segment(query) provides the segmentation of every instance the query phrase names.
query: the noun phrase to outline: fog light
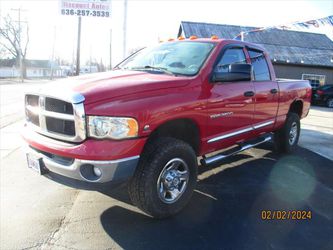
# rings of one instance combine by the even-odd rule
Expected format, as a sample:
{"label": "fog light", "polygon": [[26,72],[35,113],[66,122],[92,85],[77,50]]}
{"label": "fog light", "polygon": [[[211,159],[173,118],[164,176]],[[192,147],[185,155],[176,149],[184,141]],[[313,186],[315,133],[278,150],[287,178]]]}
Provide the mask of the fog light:
{"label": "fog light", "polygon": [[100,168],[93,166],[95,165],[89,164],[84,164],[80,166],[80,171],[81,175],[85,180],[90,181],[96,181],[100,179],[102,174],[102,170],[101,172]]}
{"label": "fog light", "polygon": [[97,167],[93,167],[93,171],[96,176],[99,177],[103,174],[102,173],[101,170]]}

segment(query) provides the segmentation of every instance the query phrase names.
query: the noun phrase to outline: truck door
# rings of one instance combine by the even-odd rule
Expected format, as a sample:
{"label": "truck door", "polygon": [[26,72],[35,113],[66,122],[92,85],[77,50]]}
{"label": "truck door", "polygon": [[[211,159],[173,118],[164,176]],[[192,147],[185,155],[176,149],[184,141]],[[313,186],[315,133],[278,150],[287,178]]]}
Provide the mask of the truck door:
{"label": "truck door", "polygon": [[253,123],[254,131],[255,134],[266,132],[270,132],[274,125],[277,114],[278,108],[279,98],[279,89],[277,81],[272,81],[272,76],[271,76],[267,60],[267,57],[264,52],[256,49],[248,48],[248,52],[252,66],[253,70],[253,81],[255,92],[255,107]]}
{"label": "truck door", "polygon": [[[209,83],[211,89],[207,104],[208,115],[207,130],[207,145],[210,150],[212,150],[234,144],[250,137],[252,133],[252,127],[254,111],[254,87],[252,81],[238,81],[236,82],[219,82]],[[246,62],[245,49],[239,45],[228,45],[223,48],[220,56],[214,66],[214,72],[228,72],[230,64],[245,64]]]}

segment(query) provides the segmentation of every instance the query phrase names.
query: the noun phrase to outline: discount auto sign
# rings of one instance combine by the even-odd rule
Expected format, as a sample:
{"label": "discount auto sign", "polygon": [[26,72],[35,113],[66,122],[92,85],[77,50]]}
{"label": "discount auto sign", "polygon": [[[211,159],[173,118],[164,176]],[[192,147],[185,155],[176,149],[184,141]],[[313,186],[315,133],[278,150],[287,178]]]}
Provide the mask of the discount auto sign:
{"label": "discount auto sign", "polygon": [[104,17],[110,17],[111,12],[111,0],[60,0],[60,12],[62,15],[79,16],[83,16]]}

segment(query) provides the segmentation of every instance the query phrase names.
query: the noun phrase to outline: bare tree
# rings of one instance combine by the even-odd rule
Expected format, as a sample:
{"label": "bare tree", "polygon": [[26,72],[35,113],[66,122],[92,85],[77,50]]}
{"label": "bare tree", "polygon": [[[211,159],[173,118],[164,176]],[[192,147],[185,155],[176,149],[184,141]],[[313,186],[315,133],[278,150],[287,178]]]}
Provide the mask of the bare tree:
{"label": "bare tree", "polygon": [[13,56],[16,61],[17,66],[20,66],[21,75],[22,79],[26,77],[26,58],[29,41],[29,28],[26,23],[26,32],[23,33],[22,26],[20,22],[15,22],[8,14],[3,20],[2,24],[0,28],[0,44],[7,52]]}

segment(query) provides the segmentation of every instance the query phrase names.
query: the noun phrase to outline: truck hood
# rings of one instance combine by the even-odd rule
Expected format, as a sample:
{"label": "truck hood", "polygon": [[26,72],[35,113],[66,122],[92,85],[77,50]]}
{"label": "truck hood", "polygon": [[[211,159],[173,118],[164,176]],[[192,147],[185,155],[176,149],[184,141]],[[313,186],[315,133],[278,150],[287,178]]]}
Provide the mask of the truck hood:
{"label": "truck hood", "polygon": [[87,104],[126,95],[139,94],[137,93],[164,89],[182,87],[190,82],[189,77],[168,75],[157,72],[150,73],[142,71],[129,71],[117,70],[101,73],[91,74],[58,81],[48,85],[40,90],[39,92],[48,96],[52,96],[67,100],[73,100],[73,95],[82,94]]}

